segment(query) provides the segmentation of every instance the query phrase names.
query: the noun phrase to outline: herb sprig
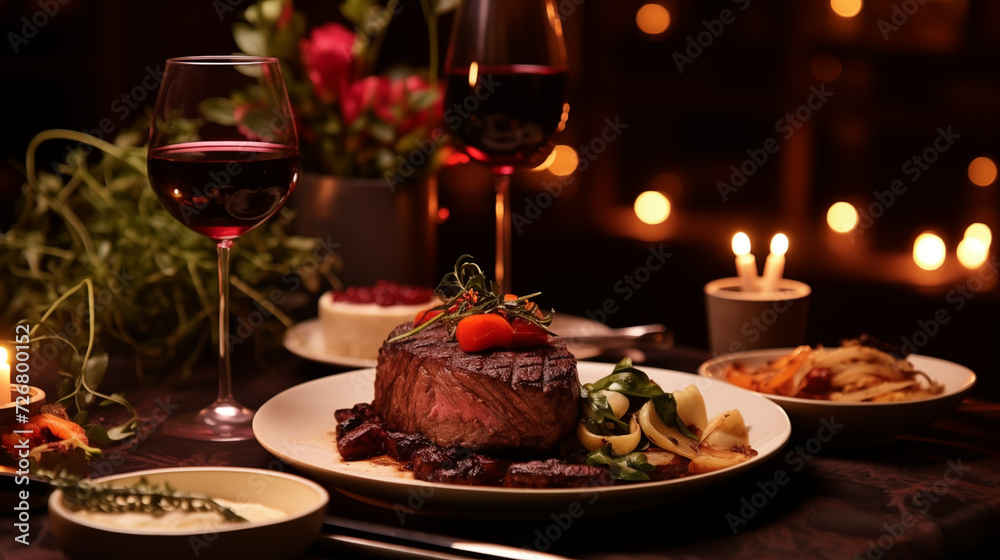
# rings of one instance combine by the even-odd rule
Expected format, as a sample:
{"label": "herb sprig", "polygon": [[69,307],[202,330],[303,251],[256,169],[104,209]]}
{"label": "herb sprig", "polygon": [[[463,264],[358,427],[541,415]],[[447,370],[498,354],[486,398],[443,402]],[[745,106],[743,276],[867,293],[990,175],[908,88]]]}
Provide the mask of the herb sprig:
{"label": "herb sprig", "polygon": [[180,493],[167,483],[159,484],[152,484],[143,477],[134,486],[122,487],[110,486],[76,479],[59,477],[49,479],[50,484],[63,490],[62,497],[64,505],[74,511],[83,510],[104,513],[124,513],[129,512],[161,515],[172,512],[194,513],[199,512],[216,512],[227,522],[247,522],[248,520],[227,507],[208,497]]}
{"label": "herb sprig", "polygon": [[453,270],[444,276],[434,293],[445,302],[430,309],[441,313],[406,332],[389,339],[390,343],[404,339],[438,323],[446,324],[449,339],[454,339],[458,323],[470,315],[493,313],[501,314],[509,321],[518,319],[537,326],[550,335],[555,335],[548,327],[552,323],[553,312],[544,312],[530,299],[539,296],[541,291],[511,299],[507,299],[497,283],[489,280],[477,264],[466,259],[472,259],[471,255],[465,254],[458,258]]}

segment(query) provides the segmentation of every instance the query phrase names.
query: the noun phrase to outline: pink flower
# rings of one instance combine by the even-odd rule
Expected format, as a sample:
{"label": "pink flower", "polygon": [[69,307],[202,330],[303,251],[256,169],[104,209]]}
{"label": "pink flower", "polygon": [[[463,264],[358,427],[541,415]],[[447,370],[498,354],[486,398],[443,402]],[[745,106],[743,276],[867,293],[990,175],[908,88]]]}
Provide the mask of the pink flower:
{"label": "pink flower", "polygon": [[382,76],[368,76],[351,84],[344,93],[341,103],[341,112],[345,125],[350,126],[360,116],[363,111],[370,109],[380,104],[390,86],[389,78]]}
{"label": "pink flower", "polygon": [[436,120],[441,113],[442,96],[439,91],[429,106],[426,101],[415,106],[413,102],[430,91],[429,86],[423,78],[411,75],[404,78],[393,79],[386,76],[369,76],[351,84],[341,100],[341,111],[345,124],[349,126],[365,111],[371,110],[377,118],[393,127],[400,136],[404,135],[421,126],[427,125]]}
{"label": "pink flower", "polygon": [[300,49],[303,61],[317,97],[323,102],[332,103],[341,97],[347,89],[353,76],[355,64],[352,48],[355,38],[355,34],[342,25],[335,23],[328,23],[313,30],[309,39],[300,39]]}

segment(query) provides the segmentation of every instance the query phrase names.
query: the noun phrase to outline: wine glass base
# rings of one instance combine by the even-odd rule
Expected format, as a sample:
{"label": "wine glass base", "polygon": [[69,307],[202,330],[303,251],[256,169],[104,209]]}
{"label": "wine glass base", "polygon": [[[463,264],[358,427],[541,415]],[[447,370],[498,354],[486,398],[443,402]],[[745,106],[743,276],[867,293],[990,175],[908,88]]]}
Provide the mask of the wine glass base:
{"label": "wine glass base", "polygon": [[202,410],[184,414],[166,421],[161,428],[162,433],[175,437],[207,441],[243,441],[253,439],[252,422],[254,411],[234,402],[222,403],[217,402]]}

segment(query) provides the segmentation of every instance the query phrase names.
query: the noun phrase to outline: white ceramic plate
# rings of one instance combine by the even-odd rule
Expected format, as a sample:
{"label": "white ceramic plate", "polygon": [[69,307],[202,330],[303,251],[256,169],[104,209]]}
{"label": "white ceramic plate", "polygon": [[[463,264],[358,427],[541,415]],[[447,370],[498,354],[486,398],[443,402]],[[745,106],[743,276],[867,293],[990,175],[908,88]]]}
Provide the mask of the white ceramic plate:
{"label": "white ceramic plate", "polygon": [[[283,338],[283,343],[286,349],[299,356],[310,360],[333,365],[356,368],[367,368],[376,366],[376,360],[333,354],[326,349],[324,335],[319,319],[310,319],[294,325],[287,330]],[[594,336],[603,334],[611,330],[608,326],[586,318],[563,314],[555,314],[550,329],[563,337]],[[577,359],[586,359],[600,354],[601,350],[598,346],[571,344],[567,346]]]}
{"label": "white ceramic plate", "polygon": [[[976,381],[976,375],[964,366],[936,358],[911,354],[907,359],[919,370],[923,371],[932,379],[945,385],[943,393],[928,399],[907,402],[875,403],[870,402],[850,403],[789,397],[759,393],[782,407],[789,415],[797,432],[815,431],[824,437],[832,429],[823,425],[832,426],[837,432],[830,437],[830,443],[848,445],[881,441],[891,436],[914,431],[939,418],[955,408]],[[724,370],[731,362],[738,361],[751,368],[755,368],[789,353],[793,348],[756,350],[720,356],[703,363],[698,370],[699,375],[724,382]]]}
{"label": "white ceramic plate", "polygon": [[[573,507],[586,514],[615,512],[649,506],[686,496],[753,467],[782,448],[792,431],[787,415],[775,404],[748,391],[720,382],[680,372],[650,368],[641,368],[666,391],[674,391],[695,383],[704,395],[709,417],[737,407],[747,421],[752,447],[758,451],[758,456],[742,464],[720,471],[674,480],[582,489],[512,489],[492,487],[475,487],[434,483],[403,478],[394,466],[375,468],[367,461],[344,462],[337,452],[333,434],[335,427],[334,410],[373,400],[374,369],[353,371],[308,382],[286,390],[266,402],[255,414],[253,429],[258,442],[275,456],[343,493],[368,503],[395,509],[403,514],[416,512],[489,517],[549,516]],[[580,362],[578,367],[582,383],[594,381],[611,373],[613,364]]]}
{"label": "white ceramic plate", "polygon": [[287,330],[283,338],[283,343],[286,349],[299,356],[314,361],[340,366],[358,368],[375,367],[376,360],[334,354],[327,350],[324,335],[320,321],[316,318],[297,323]]}
{"label": "white ceramic plate", "polygon": [[69,557],[78,560],[94,558],[130,560],[139,557],[150,559],[192,559],[205,560],[239,558],[245,560],[277,560],[298,558],[319,535],[329,496],[324,487],[302,477],[269,470],[226,467],[184,467],[147,470],[101,478],[94,481],[124,487],[134,485],[142,479],[153,485],[168,484],[178,492],[204,495],[229,501],[255,503],[285,512],[285,516],[275,520],[219,525],[213,529],[130,527],[123,528],[72,510],[63,505],[62,490],[56,490],[49,496],[48,507],[51,530],[60,549]]}

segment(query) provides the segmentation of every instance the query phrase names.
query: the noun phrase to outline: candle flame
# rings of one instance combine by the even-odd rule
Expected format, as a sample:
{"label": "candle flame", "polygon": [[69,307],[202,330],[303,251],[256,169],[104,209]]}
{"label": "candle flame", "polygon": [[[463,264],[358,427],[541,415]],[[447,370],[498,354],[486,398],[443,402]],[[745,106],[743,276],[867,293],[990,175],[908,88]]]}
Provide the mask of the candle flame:
{"label": "candle flame", "polygon": [[787,236],[782,233],[778,233],[772,238],[770,246],[770,253],[777,255],[783,255],[788,251],[789,243]]}
{"label": "candle flame", "polygon": [[7,350],[4,348],[0,347],[0,364],[6,364],[8,359]]}
{"label": "candle flame", "polygon": [[470,88],[474,88],[477,82],[478,78],[478,63],[474,61],[470,65],[469,70],[469,74],[468,81]]}
{"label": "candle flame", "polygon": [[751,249],[750,239],[746,233],[742,232],[739,232],[734,235],[732,242],[732,250],[737,255],[742,255],[749,254]]}

